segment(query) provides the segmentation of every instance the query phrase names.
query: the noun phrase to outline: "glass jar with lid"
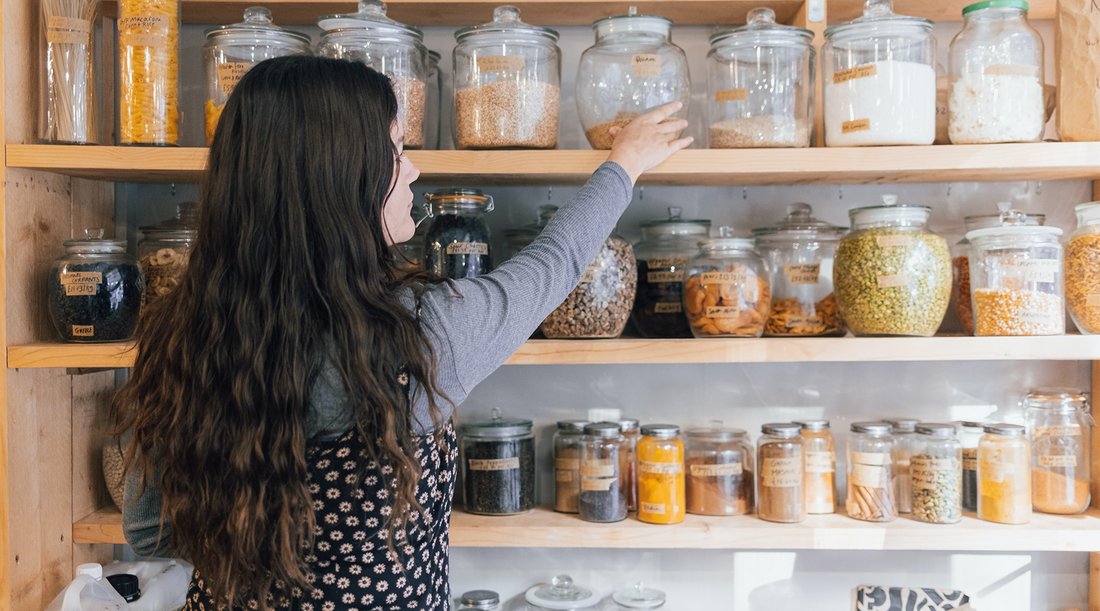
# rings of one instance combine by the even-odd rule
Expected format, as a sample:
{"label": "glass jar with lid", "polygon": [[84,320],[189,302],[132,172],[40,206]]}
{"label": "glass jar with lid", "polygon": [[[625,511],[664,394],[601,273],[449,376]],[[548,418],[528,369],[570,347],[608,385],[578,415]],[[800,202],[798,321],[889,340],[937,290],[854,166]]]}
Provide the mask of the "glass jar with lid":
{"label": "glass jar with lid", "polygon": [[583,272],[580,282],[561,305],[552,312],[541,324],[540,329],[548,339],[581,339],[616,338],[621,335],[629,319],[636,293],[637,277],[637,266],[632,245],[616,233],[611,233],[596,257]]}
{"label": "glass jar with lid", "polygon": [[836,248],[847,229],[813,218],[811,205],[801,203],[788,205],[786,218],[770,227],[754,229],[757,250],[769,268],[772,297],[770,314],[764,332],[764,336],[843,336],[847,331],[841,319],[833,287],[833,267]]}
{"label": "glass jar with lid", "polygon": [[691,88],[687,58],[683,50],[671,42],[672,21],[663,17],[648,15],[636,15],[636,7],[630,7],[629,14],[601,18],[592,24],[596,39],[594,45],[583,52],[578,69],[576,84],[577,107],[581,125],[592,149],[609,150],[614,140],[610,132],[613,127],[623,127],[635,118],[672,102],[680,101],[684,106],[669,119],[674,120],[686,118],[689,111]]}
{"label": "glass jar with lid", "polygon": [[642,582],[638,582],[632,587],[617,590],[611,597],[615,605],[611,610],[615,611],[627,611],[656,609],[662,607],[667,599],[663,591],[645,587]]}
{"label": "glass jar with lid", "polygon": [[936,42],[932,35],[933,22],[927,19],[893,14],[891,0],[866,0],[862,18],[827,28],[822,53],[824,88],[825,138],[827,146],[907,145],[931,145],[936,138]]}
{"label": "glass jar with lid", "polygon": [[685,479],[683,470],[684,456],[684,445],[679,438],[680,427],[668,424],[654,424],[641,427],[641,437],[637,444],[638,462],[638,491],[639,499],[638,520],[658,524],[670,524],[682,522],[685,516],[686,502]]}
{"label": "glass jar with lid", "polygon": [[884,422],[861,422],[852,424],[847,446],[847,492],[846,509],[848,516],[863,521],[884,522],[895,520],[898,516],[898,506],[896,498],[895,442],[892,433],[892,426]]}
{"label": "glass jar with lid", "polygon": [[762,425],[762,434],[757,443],[757,463],[759,471],[759,482],[757,512],[761,519],[775,522],[792,523],[805,521],[807,514],[805,491],[805,445],[800,433],[802,426],[792,423],[771,423]]}
{"label": "glass jar with lid", "polygon": [[746,515],[752,512],[754,503],[753,450],[746,431],[739,429],[723,428],[721,421],[716,421],[708,428],[686,430],[685,455],[687,513],[703,515]]}
{"label": "glass jar with lid", "polygon": [[1043,60],[1044,50],[1041,36],[1028,22],[1028,3],[1022,0],[989,0],[968,5],[962,10],[963,28],[951,41],[949,54],[950,76],[948,107],[949,134],[952,144],[979,144],[1009,142],[1037,142],[1042,138],[1045,121]]}
{"label": "glass jar with lid", "polygon": [[51,264],[47,282],[50,314],[56,330],[65,342],[96,343],[125,341],[131,337],[137,325],[144,288],[144,281],[137,261],[125,252],[125,241],[104,239],[104,229],[85,229],[85,238],[64,241],[65,253]]}
{"label": "glass jar with lid", "polygon": [[485,590],[474,590],[463,593],[459,600],[458,611],[501,611],[500,599],[499,594],[493,591]]}
{"label": "glass jar with lid", "polygon": [[1066,301],[1070,315],[1080,332],[1087,335],[1100,334],[1100,201],[1076,205],[1077,228],[1070,236],[1065,246],[1064,265]]}
{"label": "glass jar with lid", "polygon": [[206,80],[206,93],[205,112],[207,145],[211,144],[220,116],[229,97],[238,82],[251,67],[267,59],[291,55],[311,55],[311,40],[308,35],[284,29],[273,24],[270,11],[262,7],[253,7],[245,10],[243,23],[210,28],[205,31],[207,40],[203,48],[203,61]]}
{"label": "glass jar with lid", "polygon": [[1008,209],[1009,204],[1003,203],[999,226],[969,231],[966,236],[971,242],[971,252],[969,257],[971,294],[976,336],[1064,335],[1065,311],[1063,297],[1063,250],[1059,240],[1063,230],[1056,227],[1027,225],[1025,213]]}
{"label": "glass jar with lid", "polygon": [[531,420],[503,418],[499,409],[494,408],[491,420],[469,422],[461,425],[459,442],[461,457],[465,510],[470,513],[485,515],[512,515],[528,511],[535,506],[535,462],[533,424]]}
{"label": "glass jar with lid", "polygon": [[494,209],[493,199],[478,189],[453,187],[439,190],[426,195],[428,216],[433,217],[425,237],[425,268],[432,273],[452,279],[471,278],[492,272],[491,239],[490,231],[484,215]]}
{"label": "glass jar with lid", "polygon": [[117,14],[117,88],[118,120],[117,131],[119,144],[129,146],[180,146],[180,33],[182,21],[182,0],[160,0],[156,2],[134,1],[119,2]]}
{"label": "glass jar with lid", "polygon": [[499,6],[491,23],[459,29],[455,34],[453,87],[454,91],[456,149],[526,148],[547,149],[556,147],[559,125],[561,53],[556,43],[560,35],[553,30],[524,23],[520,18],[520,10],[512,6]]}
{"label": "glass jar with lid", "polygon": [[951,259],[946,241],[927,227],[930,207],[897,203],[896,195],[884,195],[883,205],[852,209],[849,213],[853,228],[840,242],[834,262],[834,282],[840,313],[848,328],[857,336],[933,336],[940,325],[948,307],[951,289]]}
{"label": "glass jar with lid", "polygon": [[911,489],[912,517],[919,521],[940,524],[949,524],[959,522],[962,516],[962,462],[960,442],[955,435],[956,427],[952,424],[923,423],[916,425],[916,438],[911,442],[910,479],[903,484]]}
{"label": "glass jar with lid", "polygon": [[584,426],[589,422],[584,420],[566,420],[557,422],[557,430],[552,438],[555,479],[555,511],[567,513],[577,513],[580,490],[580,463],[584,432]]}
{"label": "glass jar with lid", "polygon": [[419,29],[396,22],[386,16],[387,5],[380,0],[359,0],[357,13],[328,15],[318,18],[318,26],[323,30],[317,51],[317,56],[361,62],[388,77],[397,99],[399,114],[404,132],[404,147],[411,149],[423,148],[425,135],[424,118],[426,105],[428,69],[428,51],[423,45],[423,34]]}
{"label": "glass jar with lid", "polygon": [[197,234],[198,214],[197,203],[190,202],[179,205],[176,217],[152,226],[140,227],[143,236],[138,245],[138,257],[146,288],[143,294],[143,306],[147,305],[170,292],[177,285],[187,266],[194,241]]}
{"label": "glass jar with lid", "polygon": [[911,513],[910,458],[918,436],[916,428],[920,421],[918,419],[899,417],[882,418],[883,422],[891,424],[895,445],[895,490],[898,509],[899,513]]}
{"label": "glass jar with lid", "polygon": [[439,69],[439,62],[442,56],[437,52],[428,50],[426,88],[424,117],[425,149],[430,150],[438,150],[440,145],[442,102],[442,93],[443,87],[442,74]]}
{"label": "glass jar with lid", "polygon": [[682,208],[670,206],[668,219],[645,220],[641,225],[643,238],[634,246],[638,267],[638,284],[632,319],[639,333],[645,338],[692,338],[691,330],[683,313],[684,274],[687,261],[697,254],[699,241],[708,237],[711,221],[681,218]]}
{"label": "glass jar with lid", "polygon": [[1080,390],[1068,388],[1038,388],[1030,391],[1023,400],[1028,433],[1032,446],[1031,474],[1032,478],[1032,505],[1035,510],[1055,514],[1077,514],[1083,512],[1090,504],[1091,428],[1094,424],[1089,411],[1088,399]]}
{"label": "glass jar with lid", "polygon": [[978,518],[1004,524],[1025,524],[1030,521],[1032,506],[1031,450],[1024,426],[998,423],[983,425],[984,434],[979,442],[978,465],[979,493],[977,507]]}
{"label": "glass jar with lid", "polygon": [[42,2],[40,12],[39,49],[39,142],[63,144],[98,144],[100,139],[97,85],[95,26],[101,14],[101,0],[77,0],[66,2]]}
{"label": "glass jar with lid", "polygon": [[621,452],[623,441],[619,425],[611,422],[585,424],[581,450],[579,514],[581,520],[604,523],[621,521],[627,517],[627,499],[622,489],[622,456]]}
{"label": "glass jar with lid", "polygon": [[977,511],[978,484],[977,469],[977,456],[979,443],[984,431],[984,424],[972,421],[962,421],[956,423],[958,437],[960,442],[962,459],[962,506],[964,511]]}
{"label": "glass jar with lid", "polygon": [[711,35],[707,62],[708,104],[710,149],[778,147],[809,147],[813,137],[815,85],[815,51],[812,45],[813,33],[809,30],[776,24],[774,11],[769,8],[757,8],[748,12],[745,26]]}
{"label": "glass jar with lid", "polygon": [[590,588],[578,585],[574,582],[570,576],[562,574],[553,577],[549,584],[540,584],[532,587],[525,592],[526,611],[594,611],[599,608],[601,597],[597,592]]}
{"label": "glass jar with lid", "polygon": [[717,238],[704,239],[699,243],[700,253],[687,263],[683,304],[693,335],[697,338],[712,337],[760,337],[770,312],[771,294],[767,266],[754,249],[754,240],[744,238],[734,238],[732,227],[721,227]]}
{"label": "glass jar with lid", "polygon": [[835,512],[835,454],[834,439],[831,433],[829,420],[800,420],[794,422],[802,428],[800,434],[803,440],[805,452],[804,486],[808,514],[830,514]]}

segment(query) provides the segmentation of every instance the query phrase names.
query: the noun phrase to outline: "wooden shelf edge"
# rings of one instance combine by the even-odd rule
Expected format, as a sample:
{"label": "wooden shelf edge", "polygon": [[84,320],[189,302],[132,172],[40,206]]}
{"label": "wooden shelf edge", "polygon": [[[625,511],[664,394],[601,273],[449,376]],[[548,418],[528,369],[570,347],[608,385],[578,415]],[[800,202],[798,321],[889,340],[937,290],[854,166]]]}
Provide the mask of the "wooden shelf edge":
{"label": "wooden shelf edge", "polygon": [[101,509],[74,523],[72,537],[74,543],[97,544],[126,544],[122,524],[122,513],[114,506]]}
{"label": "wooden shelf edge", "polygon": [[135,356],[133,350],[135,346],[131,341],[122,343],[100,344],[43,343],[8,346],[8,367],[13,369],[22,368],[72,368],[87,369],[132,367]]}

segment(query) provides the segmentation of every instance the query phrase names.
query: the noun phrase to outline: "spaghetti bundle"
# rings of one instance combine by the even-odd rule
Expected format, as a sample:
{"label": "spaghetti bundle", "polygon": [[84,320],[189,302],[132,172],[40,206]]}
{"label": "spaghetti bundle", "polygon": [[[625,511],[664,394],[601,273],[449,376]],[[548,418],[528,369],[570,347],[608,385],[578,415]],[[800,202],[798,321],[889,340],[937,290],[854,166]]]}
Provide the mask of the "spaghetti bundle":
{"label": "spaghetti bundle", "polygon": [[121,144],[179,145],[178,85],[179,81],[179,0],[119,0],[119,122]]}
{"label": "spaghetti bundle", "polygon": [[45,142],[88,144],[98,143],[98,123],[95,88],[93,41],[93,28],[99,7],[99,0],[41,0],[43,47],[43,62],[39,138]]}

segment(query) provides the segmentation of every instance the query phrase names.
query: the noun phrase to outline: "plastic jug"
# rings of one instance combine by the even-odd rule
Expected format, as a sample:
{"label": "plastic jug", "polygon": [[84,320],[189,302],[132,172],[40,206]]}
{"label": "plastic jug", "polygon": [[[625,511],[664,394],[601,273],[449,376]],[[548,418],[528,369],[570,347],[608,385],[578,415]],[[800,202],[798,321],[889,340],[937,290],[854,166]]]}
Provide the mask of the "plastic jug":
{"label": "plastic jug", "polygon": [[103,569],[104,576],[126,573],[134,575],[138,578],[141,594],[140,598],[131,602],[125,607],[126,611],[174,611],[185,604],[188,589],[193,571],[193,566],[182,560],[152,559],[147,561],[137,562],[112,562]]}
{"label": "plastic jug", "polygon": [[101,565],[92,563],[80,565],[77,569],[77,574],[73,581],[49,604],[45,611],[128,611],[127,603],[103,577],[103,569]]}

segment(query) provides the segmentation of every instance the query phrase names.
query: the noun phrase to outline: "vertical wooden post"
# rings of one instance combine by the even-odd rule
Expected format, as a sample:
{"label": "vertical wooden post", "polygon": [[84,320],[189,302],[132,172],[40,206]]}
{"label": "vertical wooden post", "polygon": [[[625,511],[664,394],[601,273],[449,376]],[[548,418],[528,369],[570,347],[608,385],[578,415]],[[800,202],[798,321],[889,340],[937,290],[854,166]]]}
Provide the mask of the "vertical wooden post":
{"label": "vertical wooden post", "polygon": [[821,21],[811,21],[809,6],[810,0],[805,0],[792,21],[792,25],[813,31],[814,35],[813,45],[816,55],[813,68],[817,75],[816,79],[814,133],[813,147],[824,147],[823,80],[824,76],[818,68],[821,64],[821,50],[824,43],[824,31],[827,25],[828,7],[827,0],[821,0],[823,7],[823,13]]}
{"label": "vertical wooden post", "polygon": [[1100,611],[1100,553],[1089,553],[1089,582],[1088,586],[1089,590],[1088,611]]}

